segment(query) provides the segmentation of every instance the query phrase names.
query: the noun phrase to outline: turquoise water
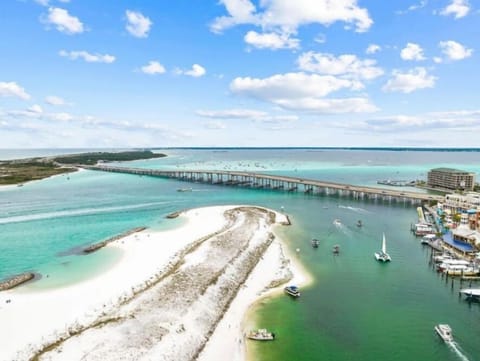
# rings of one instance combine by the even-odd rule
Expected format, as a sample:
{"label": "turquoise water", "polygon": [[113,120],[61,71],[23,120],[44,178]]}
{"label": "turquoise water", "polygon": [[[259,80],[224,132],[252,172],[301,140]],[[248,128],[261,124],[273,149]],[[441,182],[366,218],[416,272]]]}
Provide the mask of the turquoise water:
{"label": "turquoise water", "polygon": [[[282,228],[291,249],[300,248],[298,256],[315,280],[311,286],[302,290],[302,297],[295,301],[286,297],[271,299],[259,306],[256,318],[259,326],[271,328],[278,334],[278,341],[267,344],[251,344],[256,360],[455,360],[459,357],[433,334],[433,325],[441,322],[450,323],[460,345],[471,361],[480,353],[480,344],[477,339],[480,332],[480,308],[478,304],[468,305],[457,297],[458,284],[445,283],[428,265],[429,254],[408,231],[416,216],[416,209],[402,205],[356,201],[345,198],[308,196],[303,194],[233,188],[202,184],[188,184],[193,187],[193,192],[176,192],[187,183],[172,180],[88,171],[83,171],[0,190],[0,279],[27,270],[40,272],[45,276],[25,289],[45,289],[83,280],[101,272],[120,260],[121,252],[105,249],[93,255],[83,256],[74,253],[80,248],[139,226],[145,226],[160,230],[177,226],[179,221],[165,219],[165,215],[180,209],[219,204],[255,204],[279,210],[283,208],[292,218],[294,226]],[[214,169],[251,170],[373,186],[380,179],[424,180],[429,168],[447,166],[480,173],[480,152],[410,152],[322,150],[168,150],[167,158],[128,163],[133,166],[172,169]],[[381,265],[374,261],[372,253],[380,248],[382,232],[386,233],[388,250],[394,260],[391,264]],[[341,245],[341,255],[334,258],[331,252],[332,244]],[[313,250],[309,243],[313,237],[321,240],[320,248]],[[334,227],[333,219],[341,219],[342,227]],[[361,229],[354,226],[359,218],[365,223]],[[8,157],[15,158],[15,152],[10,151]]]}

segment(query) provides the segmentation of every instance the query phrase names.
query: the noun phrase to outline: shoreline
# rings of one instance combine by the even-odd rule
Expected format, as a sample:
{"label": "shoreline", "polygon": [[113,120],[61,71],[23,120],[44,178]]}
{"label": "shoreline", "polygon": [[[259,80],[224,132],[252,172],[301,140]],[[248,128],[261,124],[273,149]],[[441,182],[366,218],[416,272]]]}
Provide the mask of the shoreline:
{"label": "shoreline", "polygon": [[[147,230],[127,236],[110,243],[105,247],[118,247],[124,251],[122,259],[108,271],[91,279],[62,288],[45,291],[29,292],[27,288],[21,287],[0,293],[0,324],[10,324],[9,330],[0,328],[0,338],[8,340],[8,346],[0,351],[2,358],[19,360],[30,359],[31,355],[63,338],[69,340],[57,347],[64,354],[59,359],[68,359],[67,355],[72,346],[75,351],[78,345],[86,346],[78,336],[71,336],[83,333],[94,333],[98,330],[88,328],[107,315],[117,315],[120,309],[124,312],[129,312],[128,307],[136,303],[136,299],[149,298],[150,289],[156,287],[157,278],[165,278],[165,272],[172,271],[176,263],[204,256],[185,253],[186,248],[198,248],[200,244],[199,240],[212,238],[231,226],[231,232],[241,232],[243,223],[239,223],[239,230],[235,230],[235,223],[225,215],[225,211],[242,208],[247,211],[257,210],[261,207],[235,206],[218,206],[193,209],[180,212],[180,217],[187,217],[187,223],[172,230],[158,232]],[[254,247],[262,247],[266,249],[261,259],[254,264],[252,270],[245,269],[247,279],[243,282],[240,278],[238,289],[231,296],[231,301],[218,310],[213,330],[208,332],[208,341],[200,348],[199,361],[215,360],[214,356],[209,356],[209,351],[216,342],[220,342],[225,350],[237,349],[238,339],[243,337],[242,320],[248,309],[258,298],[272,292],[265,289],[273,280],[260,279],[258,274],[269,275],[264,269],[270,269],[274,262],[281,266],[278,250],[282,242],[276,237],[261,246],[271,230],[269,225],[260,220],[258,229],[253,233],[252,240],[258,244]],[[227,325],[234,323],[235,336],[227,342],[224,338],[221,330]],[[238,266],[225,268],[227,279],[242,267],[240,262]],[[241,348],[235,351],[236,360],[245,360],[246,351]],[[168,335],[161,339],[171,353],[173,345],[168,342]],[[283,215],[276,213],[276,224],[281,223]],[[185,318],[184,323],[191,322],[190,318],[198,316],[199,312]],[[51,351],[46,359],[56,359],[53,355],[62,355]],[[245,215],[239,212],[239,221],[244,221]],[[243,295],[245,290],[252,290],[248,296]],[[73,353],[77,356],[81,356],[81,350]],[[8,299],[12,300],[8,304],[4,303]],[[263,208],[263,212],[272,212]]]}

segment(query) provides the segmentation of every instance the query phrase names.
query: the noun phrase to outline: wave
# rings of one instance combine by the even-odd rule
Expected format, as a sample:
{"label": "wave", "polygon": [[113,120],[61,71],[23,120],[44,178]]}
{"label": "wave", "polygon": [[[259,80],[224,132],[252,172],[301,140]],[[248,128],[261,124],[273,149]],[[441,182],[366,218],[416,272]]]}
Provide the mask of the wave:
{"label": "wave", "polygon": [[[164,204],[170,204],[174,202],[172,201],[164,202],[157,202],[138,204],[123,206],[117,206],[98,208],[87,208],[52,212],[48,212],[36,214],[22,215],[3,218],[0,218],[0,224],[4,224],[24,222],[57,218],[62,218],[69,217],[90,215],[103,213],[107,213],[137,209],[144,209]],[[176,203],[181,201],[175,201]]]}
{"label": "wave", "polygon": [[454,341],[450,342],[447,342],[447,344],[452,350],[452,351],[456,353],[459,358],[463,361],[470,361],[467,356],[463,353],[459,345]]}
{"label": "wave", "polygon": [[338,208],[346,209],[359,213],[371,213],[371,212],[365,209],[357,207],[347,206],[342,205],[338,205]]}

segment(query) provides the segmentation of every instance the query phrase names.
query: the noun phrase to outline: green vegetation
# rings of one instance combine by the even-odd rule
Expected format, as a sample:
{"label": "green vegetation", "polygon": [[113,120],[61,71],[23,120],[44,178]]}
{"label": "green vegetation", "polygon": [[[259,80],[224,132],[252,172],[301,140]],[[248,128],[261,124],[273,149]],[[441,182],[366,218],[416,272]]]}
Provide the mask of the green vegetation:
{"label": "green vegetation", "polygon": [[0,185],[21,184],[28,181],[37,180],[64,173],[76,171],[75,165],[93,165],[100,161],[106,162],[113,161],[128,161],[163,157],[166,155],[150,152],[152,151],[126,151],[124,152],[103,152],[87,153],[54,157],[22,159],[18,160],[0,161]]}
{"label": "green vegetation", "polygon": [[62,164],[70,164],[93,165],[100,161],[106,162],[117,161],[130,161],[144,159],[148,159],[164,157],[164,154],[154,153],[150,151],[126,151],[124,152],[102,152],[86,153],[75,155],[70,155],[55,157],[54,160],[55,161]]}
{"label": "green vegetation", "polygon": [[0,162],[0,185],[19,184],[30,181],[35,180],[43,179],[51,176],[74,171],[76,170],[75,168],[61,167],[51,161],[40,158],[34,158],[34,159],[7,161]]}

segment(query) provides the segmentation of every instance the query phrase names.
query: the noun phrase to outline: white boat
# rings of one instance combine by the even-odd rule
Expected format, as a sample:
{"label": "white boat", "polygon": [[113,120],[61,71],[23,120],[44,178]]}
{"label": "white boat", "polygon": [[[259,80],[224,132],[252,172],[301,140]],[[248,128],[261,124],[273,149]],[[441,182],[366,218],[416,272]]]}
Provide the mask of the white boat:
{"label": "white boat", "polygon": [[421,244],[428,244],[436,239],[436,235],[434,234],[426,234],[426,235],[422,237]]}
{"label": "white boat", "polygon": [[385,234],[383,234],[382,247],[381,251],[377,252],[374,253],[375,257],[377,261],[386,262],[391,261],[391,257],[390,256],[386,251],[386,241]]}
{"label": "white boat", "polygon": [[452,330],[450,326],[446,324],[438,324],[434,328],[438,335],[446,342],[453,342],[453,339]]}
{"label": "white boat", "polygon": [[254,340],[265,341],[270,341],[275,339],[275,334],[272,332],[270,332],[266,329],[257,329],[259,330],[254,330],[250,331],[247,335],[247,338]]}
{"label": "white boat", "polygon": [[335,219],[333,222],[334,225],[337,226],[341,226],[341,221],[339,219]]}
{"label": "white boat", "polygon": [[295,298],[300,296],[300,292],[298,287],[293,285],[291,285],[284,288],[285,293],[286,293],[290,295]]}
{"label": "white boat", "polygon": [[479,274],[480,270],[476,268],[469,266],[457,265],[455,266],[450,266],[442,271],[444,272],[444,273],[450,276],[475,276]]}
{"label": "white boat", "polygon": [[457,259],[445,259],[441,263],[437,265],[437,269],[440,271],[450,268],[453,268],[464,269],[471,265],[469,261]]}
{"label": "white boat", "polygon": [[462,289],[458,292],[461,294],[465,295],[467,299],[480,300],[480,288],[470,288],[466,289]]}
{"label": "white boat", "polygon": [[452,260],[454,259],[453,256],[447,253],[445,253],[438,255],[434,256],[434,261],[437,263],[441,263],[447,260]]}
{"label": "white boat", "polygon": [[177,192],[191,192],[193,190],[190,186],[189,188],[179,188],[178,187]]}

